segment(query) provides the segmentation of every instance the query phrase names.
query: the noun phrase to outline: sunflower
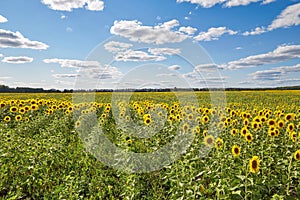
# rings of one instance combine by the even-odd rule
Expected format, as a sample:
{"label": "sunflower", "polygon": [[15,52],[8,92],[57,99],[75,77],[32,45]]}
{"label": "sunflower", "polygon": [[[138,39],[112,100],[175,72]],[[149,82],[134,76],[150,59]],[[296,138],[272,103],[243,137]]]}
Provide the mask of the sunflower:
{"label": "sunflower", "polygon": [[29,122],[31,120],[27,117],[25,117],[25,122]]}
{"label": "sunflower", "polygon": [[294,132],[290,132],[289,135],[290,137],[293,142],[297,142],[297,133],[293,131]]}
{"label": "sunflower", "polygon": [[16,121],[18,121],[22,120],[22,116],[20,115],[16,115],[15,118]]}
{"label": "sunflower", "polygon": [[261,123],[254,121],[252,124],[252,129],[257,130],[260,128],[261,128],[262,124],[261,126]]}
{"label": "sunflower", "polygon": [[244,126],[241,130],[241,135],[244,136],[248,133],[248,131],[247,127]]}
{"label": "sunflower", "polygon": [[190,128],[188,124],[186,123],[182,125],[182,129],[184,133],[185,131],[185,133],[189,131]]}
{"label": "sunflower", "polygon": [[269,127],[270,126],[275,126],[276,124],[276,120],[272,119],[269,119],[267,123]]}
{"label": "sunflower", "polygon": [[292,132],[294,129],[295,128],[293,123],[289,123],[287,127],[287,132]]}
{"label": "sunflower", "polygon": [[10,112],[14,113],[18,111],[18,108],[15,106],[13,106],[10,108]]}
{"label": "sunflower", "polygon": [[250,167],[250,171],[253,173],[257,173],[259,171],[260,161],[258,157],[259,156],[253,156],[251,160],[249,162]]}
{"label": "sunflower", "polygon": [[295,119],[295,114],[293,113],[289,113],[285,115],[285,120],[288,121]]}
{"label": "sunflower", "polygon": [[214,137],[212,135],[208,135],[204,138],[204,142],[206,146],[212,146],[214,143]]}
{"label": "sunflower", "polygon": [[77,122],[76,120],[75,127],[75,128],[79,128],[81,124],[81,121],[79,119]]}
{"label": "sunflower", "polygon": [[236,136],[238,132],[238,130],[237,129],[233,129],[229,132],[231,132],[231,135]]}
{"label": "sunflower", "polygon": [[206,116],[203,116],[201,120],[203,123],[207,123],[209,121],[209,117],[205,115]]}
{"label": "sunflower", "polygon": [[219,149],[222,148],[222,147],[224,143],[223,139],[219,138],[217,138],[215,144],[215,148]]}
{"label": "sunflower", "polygon": [[247,134],[246,132],[245,138],[247,141],[248,142],[252,142],[253,138],[252,134],[249,132]]}
{"label": "sunflower", "polygon": [[10,116],[5,116],[4,119],[4,121],[9,122],[11,120]]}
{"label": "sunflower", "polygon": [[37,104],[33,104],[30,106],[30,110],[35,110],[33,111],[38,110],[39,106]]}
{"label": "sunflower", "polygon": [[277,124],[277,127],[281,129],[282,128],[283,128],[285,124],[283,120],[279,120]]}
{"label": "sunflower", "polygon": [[300,160],[300,150],[297,150],[294,154],[294,158],[297,162],[298,161]]}
{"label": "sunflower", "polygon": [[148,126],[152,121],[153,120],[149,117],[150,118],[144,118],[144,124]]}
{"label": "sunflower", "polygon": [[203,137],[206,137],[207,135],[207,130],[204,130],[202,134],[203,134]]}
{"label": "sunflower", "polygon": [[232,154],[236,157],[238,157],[239,156],[241,151],[240,152],[240,147],[237,145],[233,145],[232,150]]}
{"label": "sunflower", "polygon": [[248,126],[249,122],[249,120],[248,119],[244,119],[243,124],[245,125],[243,126]]}

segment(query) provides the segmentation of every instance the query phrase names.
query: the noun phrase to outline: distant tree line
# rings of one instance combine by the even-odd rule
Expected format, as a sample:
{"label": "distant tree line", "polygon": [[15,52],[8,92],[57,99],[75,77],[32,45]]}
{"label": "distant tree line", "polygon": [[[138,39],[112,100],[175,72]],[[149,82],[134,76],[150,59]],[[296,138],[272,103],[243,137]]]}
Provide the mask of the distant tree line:
{"label": "distant tree line", "polygon": [[63,93],[84,92],[161,92],[182,91],[255,91],[276,90],[300,90],[300,86],[287,86],[281,87],[267,88],[175,88],[177,87],[171,88],[152,88],[132,89],[129,88],[125,89],[93,89],[89,90],[83,89],[75,89],[77,90],[69,89],[60,90],[54,89],[50,89],[46,90],[42,88],[38,88],[22,87],[11,88],[5,85],[0,85],[0,93]]}

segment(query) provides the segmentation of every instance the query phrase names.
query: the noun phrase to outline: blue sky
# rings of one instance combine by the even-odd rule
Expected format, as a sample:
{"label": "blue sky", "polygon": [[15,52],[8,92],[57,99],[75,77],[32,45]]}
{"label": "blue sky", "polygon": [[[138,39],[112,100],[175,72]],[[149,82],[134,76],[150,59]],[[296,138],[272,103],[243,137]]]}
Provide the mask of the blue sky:
{"label": "blue sky", "polygon": [[67,88],[78,88],[171,87],[189,86],[194,87],[266,87],[293,85],[300,85],[300,1],[296,0],[146,0],[68,0],[0,0],[0,83],[13,87],[37,87],[62,89]]}

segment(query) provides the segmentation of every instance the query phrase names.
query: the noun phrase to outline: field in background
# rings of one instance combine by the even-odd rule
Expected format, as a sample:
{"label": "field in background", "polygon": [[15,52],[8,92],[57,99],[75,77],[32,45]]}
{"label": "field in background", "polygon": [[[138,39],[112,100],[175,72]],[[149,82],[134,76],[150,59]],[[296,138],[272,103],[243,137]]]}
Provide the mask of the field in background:
{"label": "field in background", "polygon": [[[0,97],[0,198],[9,199],[131,199],[193,199],[197,198],[258,199],[265,199],[285,197],[300,198],[300,149],[299,145],[300,133],[300,91],[240,91],[238,92],[226,92],[226,106],[211,105],[211,97],[209,92],[195,92],[199,104],[188,104],[190,93],[180,93],[185,105],[180,104],[176,95],[172,93],[112,93],[97,93],[92,103],[89,95],[82,94],[82,99],[87,99],[87,103],[73,103],[73,94],[43,94],[2,93]],[[108,139],[118,147],[128,152],[152,152],[173,141],[175,134],[182,133],[188,136],[192,134],[194,138],[186,153],[178,160],[159,170],[147,173],[130,173],[113,169],[100,162],[91,154],[86,151],[83,141],[79,137],[85,129],[89,116],[96,116],[97,122]],[[140,130],[158,130],[152,138],[139,138],[134,135],[134,130],[125,124],[135,123]],[[128,96],[129,104],[117,98]],[[210,150],[203,156],[203,148]],[[76,102],[81,94],[76,94]],[[116,119],[120,122],[116,126]]]}

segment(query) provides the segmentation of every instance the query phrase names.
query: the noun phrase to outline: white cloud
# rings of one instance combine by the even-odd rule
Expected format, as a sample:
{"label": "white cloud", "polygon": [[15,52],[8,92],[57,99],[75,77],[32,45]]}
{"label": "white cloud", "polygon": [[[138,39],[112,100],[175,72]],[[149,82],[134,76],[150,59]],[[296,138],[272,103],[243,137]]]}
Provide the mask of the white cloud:
{"label": "white cloud", "polygon": [[253,67],[259,66],[267,64],[276,63],[292,59],[300,58],[300,45],[287,45],[283,46],[280,46],[271,52],[267,52],[269,53],[255,55],[239,59],[239,60],[229,62],[223,66],[221,67],[232,69],[237,69]]}
{"label": "white cloud", "polygon": [[4,56],[3,54],[0,54],[0,58]]}
{"label": "white cloud", "polygon": [[234,49],[238,50],[242,50],[243,48],[239,46]]}
{"label": "white cloud", "polygon": [[262,3],[262,5],[268,4],[276,1],[277,0],[264,0]]}
{"label": "white cloud", "polygon": [[177,65],[171,65],[173,66],[169,66],[168,69],[171,70],[177,70],[181,69],[181,66]]}
{"label": "white cloud", "polygon": [[133,46],[132,44],[120,42],[114,41],[109,41],[111,42],[106,42],[108,43],[104,44],[105,49],[110,52],[116,53],[117,52],[124,51]]}
{"label": "white cloud", "polygon": [[205,8],[209,8],[214,6],[218,4],[223,4],[224,7],[244,6],[245,6],[251,3],[260,2],[262,1],[262,4],[267,4],[275,1],[277,0],[177,0],[178,3],[187,2],[189,2],[193,4],[197,4]]}
{"label": "white cloud", "polygon": [[211,63],[207,63],[209,64],[203,64],[195,66],[194,71],[197,72],[201,72],[199,73],[204,72],[215,72],[220,69],[218,65]]}
{"label": "white cloud", "polygon": [[226,28],[227,27],[219,27],[215,28],[213,27],[207,30],[209,31],[206,32],[201,32],[196,36],[193,38],[199,41],[206,41],[217,40],[224,34],[228,33],[229,35],[233,35],[237,34],[237,32]]}
{"label": "white cloud", "polygon": [[9,56],[11,57],[4,57],[2,60],[2,62],[7,63],[16,64],[20,64],[31,63],[33,60],[33,58],[24,56],[15,57]]}
{"label": "white cloud", "polygon": [[88,1],[87,2],[87,6],[84,7],[88,10],[95,11],[100,11],[104,9],[104,2],[99,0],[90,0]]}
{"label": "white cloud", "polygon": [[277,80],[281,78],[283,78],[284,75],[291,73],[295,73],[300,72],[300,64],[296,64],[298,65],[290,66],[286,66],[276,67],[272,69],[268,70],[257,71],[254,73],[248,75],[252,77],[252,79],[257,80]]}
{"label": "white cloud", "polygon": [[244,32],[243,34],[244,36],[253,35],[257,35],[267,32],[267,29],[264,27],[257,27],[253,30]]}
{"label": "white cloud", "polygon": [[168,48],[150,48],[149,47],[148,52],[154,55],[176,55],[181,53],[180,49]]}
{"label": "white cloud", "polygon": [[56,78],[76,78],[77,76],[77,74],[53,74],[52,76]]}
{"label": "white cloud", "polygon": [[197,30],[197,28],[194,28],[189,26],[187,27],[181,27],[180,26],[179,31],[185,33],[189,35],[193,35]]}
{"label": "white cloud", "polygon": [[100,0],[42,0],[41,2],[49,7],[50,9],[64,11],[72,11],[73,9],[84,8],[88,10],[96,11],[100,11],[104,9],[104,2]]}
{"label": "white cloud", "polygon": [[64,59],[52,58],[54,59],[44,59],[43,62],[48,64],[55,63],[53,64],[58,64],[62,67],[75,68],[95,68],[100,67],[100,63],[97,61],[84,61],[80,60]]}
{"label": "white cloud", "polygon": [[0,23],[4,23],[8,22],[7,18],[3,17],[5,16],[0,15]]}
{"label": "white cloud", "polygon": [[[118,68],[110,66],[103,66],[105,67],[92,68],[86,69],[82,72],[79,74],[83,76],[83,77],[88,76],[89,78],[96,79],[117,79],[123,76],[123,75],[118,69]],[[85,78],[84,79],[85,81]]]}
{"label": "white cloud", "polygon": [[41,42],[36,41],[32,41],[26,38],[19,32],[14,32],[6,30],[0,29],[0,48],[22,48],[37,49],[41,49],[43,50],[48,48],[49,46]]}
{"label": "white cloud", "polygon": [[62,19],[66,19],[66,16],[63,14],[62,13],[60,18]]}
{"label": "white cloud", "polygon": [[97,61],[85,61],[79,60],[63,59],[59,59],[56,58],[52,59],[45,59],[44,62],[48,64],[53,63],[59,64],[62,67],[74,68],[78,68],[78,75],[74,74],[54,74],[53,76],[56,78],[69,78],[80,77],[82,78],[78,81],[86,81],[89,79],[114,79],[118,78],[123,75],[122,74],[116,67],[109,66],[107,65],[103,66]]}
{"label": "white cloud", "polygon": [[128,50],[124,52],[120,52],[115,56],[115,60],[118,61],[132,61],[136,62],[153,61],[161,61],[167,59],[163,56],[157,55],[151,55],[145,52],[141,51]]}
{"label": "white cloud", "polygon": [[296,4],[289,6],[281,12],[281,13],[271,24],[268,28],[269,30],[273,30],[279,28],[286,28],[292,26],[296,26],[300,24],[300,3],[299,3],[297,4]]}
{"label": "white cloud", "polygon": [[136,20],[131,21],[123,20],[119,21],[115,21],[113,26],[111,27],[110,32],[112,34],[121,36],[127,38],[132,41],[138,42],[149,43],[149,44],[153,43],[157,44],[174,43],[181,42],[187,38],[188,36],[182,33],[182,32],[170,30],[179,25],[178,21],[174,19],[175,20],[172,20],[156,26],[146,26],[142,25],[142,23]]}
{"label": "white cloud", "polygon": [[[292,26],[296,26],[300,24],[300,3],[296,4],[289,6],[282,11],[280,15],[277,16],[275,20],[273,20],[271,24],[267,27],[269,28],[263,27],[257,27],[253,30],[244,32],[243,35],[247,36],[250,35],[256,35],[271,31],[280,28],[287,28]],[[270,1],[265,1],[268,2],[272,2]]]}

